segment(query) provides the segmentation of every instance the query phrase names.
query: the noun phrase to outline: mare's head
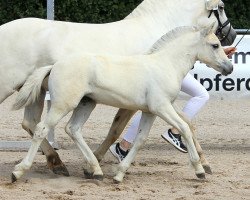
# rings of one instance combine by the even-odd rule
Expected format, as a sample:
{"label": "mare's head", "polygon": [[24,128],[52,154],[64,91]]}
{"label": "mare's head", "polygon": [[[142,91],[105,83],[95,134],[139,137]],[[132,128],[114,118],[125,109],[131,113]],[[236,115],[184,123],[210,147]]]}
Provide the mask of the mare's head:
{"label": "mare's head", "polygon": [[204,13],[205,11],[205,16],[208,16],[209,19],[212,20],[216,21],[215,28],[214,26],[214,31],[216,35],[219,39],[222,45],[224,46],[228,45],[232,45],[235,39],[237,34],[236,33],[229,21],[226,15],[225,11],[225,7],[224,3],[220,0],[202,0],[205,1],[205,8]]}
{"label": "mare's head", "polygon": [[222,74],[223,75],[227,75],[232,73],[233,69],[233,65],[226,55],[223,49],[219,40],[213,32],[213,30],[214,24],[211,24],[206,27],[201,28],[198,41],[197,42],[197,50],[198,52],[197,59],[211,67]]}

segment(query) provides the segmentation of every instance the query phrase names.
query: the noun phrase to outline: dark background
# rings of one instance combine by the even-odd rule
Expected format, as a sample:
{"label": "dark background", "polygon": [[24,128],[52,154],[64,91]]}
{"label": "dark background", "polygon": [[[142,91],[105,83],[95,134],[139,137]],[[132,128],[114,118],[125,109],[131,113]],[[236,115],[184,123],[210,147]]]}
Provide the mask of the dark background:
{"label": "dark background", "polygon": [[[55,20],[78,22],[101,23],[116,21],[122,19],[132,11],[143,0],[55,0]],[[46,18],[46,0],[0,0],[0,25],[15,19],[26,17],[33,17]],[[250,0],[224,0],[226,7],[226,12],[228,17],[234,28],[245,29],[250,27]]]}

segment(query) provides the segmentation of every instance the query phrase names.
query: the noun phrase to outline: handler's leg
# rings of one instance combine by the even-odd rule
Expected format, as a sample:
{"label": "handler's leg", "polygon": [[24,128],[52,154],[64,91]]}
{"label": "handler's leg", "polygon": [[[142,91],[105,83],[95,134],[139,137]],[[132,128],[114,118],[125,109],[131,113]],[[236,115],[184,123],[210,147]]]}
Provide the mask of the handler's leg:
{"label": "handler's leg", "polygon": [[118,167],[118,171],[115,177],[114,176],[114,181],[119,183],[120,181],[121,183],[125,174],[125,173],[130,166],[134,159],[137,153],[140,148],[145,142],[149,134],[149,132],[151,128],[156,117],[155,115],[149,113],[145,113],[143,112],[139,126],[138,133],[135,139],[135,141],[133,146],[124,160],[120,163]]}

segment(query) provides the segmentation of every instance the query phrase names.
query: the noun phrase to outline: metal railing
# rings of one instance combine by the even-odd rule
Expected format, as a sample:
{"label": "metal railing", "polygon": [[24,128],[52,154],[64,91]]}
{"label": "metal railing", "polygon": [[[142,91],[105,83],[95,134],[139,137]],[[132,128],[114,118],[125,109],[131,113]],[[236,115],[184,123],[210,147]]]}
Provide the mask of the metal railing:
{"label": "metal railing", "polygon": [[[236,33],[239,34],[243,34],[250,35],[250,30],[249,29],[236,29]],[[248,30],[248,33],[247,31]]]}

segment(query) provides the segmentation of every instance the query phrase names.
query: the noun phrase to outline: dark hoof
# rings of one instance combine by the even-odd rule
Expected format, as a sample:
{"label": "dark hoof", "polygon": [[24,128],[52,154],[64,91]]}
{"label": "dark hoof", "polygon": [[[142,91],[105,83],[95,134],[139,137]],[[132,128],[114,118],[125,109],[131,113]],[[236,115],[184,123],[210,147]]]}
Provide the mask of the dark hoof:
{"label": "dark hoof", "polygon": [[212,173],[212,171],[209,165],[203,165],[203,169],[206,171],[204,172],[211,175]]}
{"label": "dark hoof", "polygon": [[120,184],[121,182],[115,179],[113,179],[113,183],[116,184]]}
{"label": "dark hoof", "polygon": [[93,179],[93,173],[91,173],[84,169],[84,175],[86,179]]}
{"label": "dark hoof", "polygon": [[93,175],[93,179],[95,179],[99,181],[103,181],[103,175]]}
{"label": "dark hoof", "polygon": [[205,173],[200,173],[202,174],[196,174],[196,176],[200,179],[205,179]]}
{"label": "dark hoof", "polygon": [[63,165],[59,166],[55,166],[52,170],[54,174],[66,176],[70,176],[68,171],[66,167],[64,166],[66,165]]}
{"label": "dark hoof", "polygon": [[12,183],[16,182],[17,180],[16,176],[12,173],[11,178]]}

